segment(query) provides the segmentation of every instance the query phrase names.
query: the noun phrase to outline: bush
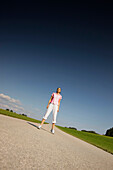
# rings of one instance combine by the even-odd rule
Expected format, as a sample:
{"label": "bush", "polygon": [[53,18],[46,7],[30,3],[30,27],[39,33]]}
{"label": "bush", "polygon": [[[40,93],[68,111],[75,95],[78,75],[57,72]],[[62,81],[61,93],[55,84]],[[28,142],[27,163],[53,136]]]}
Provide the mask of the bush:
{"label": "bush", "polygon": [[95,134],[99,134],[94,131],[92,131],[82,130],[80,131],[87,132]]}
{"label": "bush", "polygon": [[73,129],[77,130],[78,129],[74,127],[70,127],[68,128]]}
{"label": "bush", "polygon": [[113,137],[113,127],[107,130],[105,135],[108,136],[109,136]]}
{"label": "bush", "polygon": [[22,115],[27,117],[27,115],[26,114],[22,114]]}
{"label": "bush", "polygon": [[6,109],[6,111],[9,111],[9,109]]}

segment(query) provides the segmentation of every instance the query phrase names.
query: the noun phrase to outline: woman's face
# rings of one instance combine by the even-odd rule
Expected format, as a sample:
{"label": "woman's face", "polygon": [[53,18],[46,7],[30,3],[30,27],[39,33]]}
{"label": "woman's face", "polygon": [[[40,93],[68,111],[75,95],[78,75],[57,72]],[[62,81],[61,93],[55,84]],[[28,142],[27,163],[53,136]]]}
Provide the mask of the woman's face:
{"label": "woman's face", "polygon": [[59,94],[61,92],[61,88],[58,88],[57,91]]}

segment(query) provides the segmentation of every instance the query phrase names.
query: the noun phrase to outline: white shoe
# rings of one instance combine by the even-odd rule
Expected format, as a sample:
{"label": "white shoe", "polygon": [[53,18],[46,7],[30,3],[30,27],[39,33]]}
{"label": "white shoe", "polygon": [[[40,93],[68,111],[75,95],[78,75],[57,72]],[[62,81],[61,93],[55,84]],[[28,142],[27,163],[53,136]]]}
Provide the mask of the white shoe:
{"label": "white shoe", "polygon": [[41,125],[37,126],[38,129],[42,128],[41,127]]}
{"label": "white shoe", "polygon": [[51,133],[54,134],[54,129],[51,129]]}

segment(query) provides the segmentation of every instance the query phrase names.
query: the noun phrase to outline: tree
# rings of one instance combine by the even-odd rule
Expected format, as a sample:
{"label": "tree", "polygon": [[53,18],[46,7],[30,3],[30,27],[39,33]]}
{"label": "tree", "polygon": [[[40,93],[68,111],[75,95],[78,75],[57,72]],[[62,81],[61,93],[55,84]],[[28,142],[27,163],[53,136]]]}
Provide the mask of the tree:
{"label": "tree", "polygon": [[13,112],[13,110],[10,110],[10,112]]}
{"label": "tree", "polygon": [[9,109],[6,109],[6,111],[9,111]]}
{"label": "tree", "polygon": [[109,136],[113,137],[113,127],[107,130],[105,135],[108,136]]}
{"label": "tree", "polygon": [[22,114],[22,115],[27,117],[27,115],[26,114]]}
{"label": "tree", "polygon": [[73,129],[77,130],[78,129],[74,127],[70,127],[68,128]]}
{"label": "tree", "polygon": [[94,131],[93,131],[81,130],[83,132],[87,132],[97,134],[99,133],[97,133]]}

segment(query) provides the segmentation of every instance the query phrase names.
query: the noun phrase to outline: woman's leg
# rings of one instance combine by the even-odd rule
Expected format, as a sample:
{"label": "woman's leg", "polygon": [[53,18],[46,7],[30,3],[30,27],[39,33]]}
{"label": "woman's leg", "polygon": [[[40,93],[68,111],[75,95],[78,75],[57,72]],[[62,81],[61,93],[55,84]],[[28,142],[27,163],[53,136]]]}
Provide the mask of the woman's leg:
{"label": "woman's leg", "polygon": [[59,106],[55,105],[53,107],[53,117],[52,124],[52,128],[53,130],[56,122],[57,112],[58,107]]}
{"label": "woman's leg", "polygon": [[45,119],[43,117],[41,124],[40,123],[41,127],[45,121]]}
{"label": "woman's leg", "polygon": [[41,124],[41,127],[51,112],[53,108],[53,104],[50,104],[44,116],[43,117]]}
{"label": "woman's leg", "polygon": [[52,123],[52,129],[54,129],[55,123]]}

